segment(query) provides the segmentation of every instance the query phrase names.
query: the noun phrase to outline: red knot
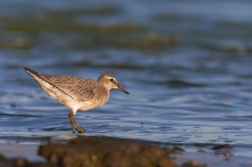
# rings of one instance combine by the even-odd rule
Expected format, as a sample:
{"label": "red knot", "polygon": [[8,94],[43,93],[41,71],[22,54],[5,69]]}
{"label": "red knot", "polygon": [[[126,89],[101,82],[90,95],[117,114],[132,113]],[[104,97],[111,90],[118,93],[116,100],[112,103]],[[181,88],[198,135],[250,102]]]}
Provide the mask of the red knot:
{"label": "red knot", "polygon": [[111,88],[112,89],[116,89],[120,90],[128,95],[129,95],[129,92],[125,90],[122,86],[119,85],[116,79],[112,74],[108,73],[104,73],[99,77],[97,81],[89,79],[81,78],[75,76],[53,75],[43,74],[35,71],[24,66],[24,70],[34,78],[45,92],[51,97],[56,100],[62,104],[67,108],[70,109],[69,117],[73,133],[75,133],[74,123],[76,124],[80,133],[84,133],[84,128],[80,124],[75,121],[74,116],[78,110],[82,110],[86,111],[100,106],[104,104],[108,101]]}

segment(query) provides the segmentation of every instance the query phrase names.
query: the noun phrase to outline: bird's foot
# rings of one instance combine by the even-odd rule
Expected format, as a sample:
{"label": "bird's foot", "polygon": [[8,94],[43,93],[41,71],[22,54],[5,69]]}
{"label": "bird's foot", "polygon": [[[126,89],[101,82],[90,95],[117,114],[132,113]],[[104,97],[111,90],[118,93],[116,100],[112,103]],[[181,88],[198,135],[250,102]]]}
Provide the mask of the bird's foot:
{"label": "bird's foot", "polygon": [[80,133],[84,133],[85,131],[85,130],[80,124],[78,127],[78,132]]}

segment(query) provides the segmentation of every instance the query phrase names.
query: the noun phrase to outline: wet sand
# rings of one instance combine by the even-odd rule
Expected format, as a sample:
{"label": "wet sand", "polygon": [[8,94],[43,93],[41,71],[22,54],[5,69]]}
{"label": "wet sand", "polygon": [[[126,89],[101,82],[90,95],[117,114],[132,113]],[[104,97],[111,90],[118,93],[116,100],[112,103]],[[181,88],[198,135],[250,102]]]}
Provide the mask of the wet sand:
{"label": "wet sand", "polygon": [[37,153],[39,146],[40,145],[30,144],[20,144],[16,143],[14,144],[0,144],[0,153],[6,157],[9,158],[13,158],[22,157],[32,162],[38,161],[42,161],[44,162],[47,160],[43,157],[38,155]]}

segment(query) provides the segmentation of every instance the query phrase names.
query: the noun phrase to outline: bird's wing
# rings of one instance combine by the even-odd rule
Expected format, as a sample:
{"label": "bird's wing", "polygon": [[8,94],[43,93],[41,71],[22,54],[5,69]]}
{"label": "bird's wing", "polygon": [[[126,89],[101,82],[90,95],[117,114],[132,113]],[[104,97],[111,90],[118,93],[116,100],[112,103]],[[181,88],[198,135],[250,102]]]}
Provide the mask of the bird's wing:
{"label": "bird's wing", "polygon": [[94,90],[95,89],[97,84],[96,81],[88,79],[79,78],[74,76],[55,76],[51,75],[41,74],[41,78],[42,78],[49,83],[50,83],[56,87],[61,91],[62,91],[73,98],[73,99],[81,101],[84,101],[92,99],[95,95]]}

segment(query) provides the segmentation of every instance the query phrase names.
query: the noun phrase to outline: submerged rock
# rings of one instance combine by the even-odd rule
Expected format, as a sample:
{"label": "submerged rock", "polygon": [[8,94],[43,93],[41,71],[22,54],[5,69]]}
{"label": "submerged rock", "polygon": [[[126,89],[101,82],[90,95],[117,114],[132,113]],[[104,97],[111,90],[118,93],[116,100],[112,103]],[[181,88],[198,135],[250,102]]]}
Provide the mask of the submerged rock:
{"label": "submerged rock", "polygon": [[133,166],[144,167],[177,167],[174,163],[169,160],[169,154],[172,152],[171,149],[154,146],[145,142],[136,141],[123,139],[119,139],[106,137],[92,137],[85,137],[76,139],[71,141],[67,144],[48,143],[48,144],[39,147],[39,154],[47,158],[49,162],[57,166],[68,167],[78,166],[97,167],[129,167]]}
{"label": "submerged rock", "polygon": [[7,158],[4,156],[0,154],[0,167],[57,167],[53,165],[46,162],[30,162],[26,159],[22,157],[19,157],[11,159]]}
{"label": "submerged rock", "polygon": [[211,148],[214,150],[225,149],[229,149],[233,148],[231,145],[227,144],[223,144],[221,145],[217,145]]}

